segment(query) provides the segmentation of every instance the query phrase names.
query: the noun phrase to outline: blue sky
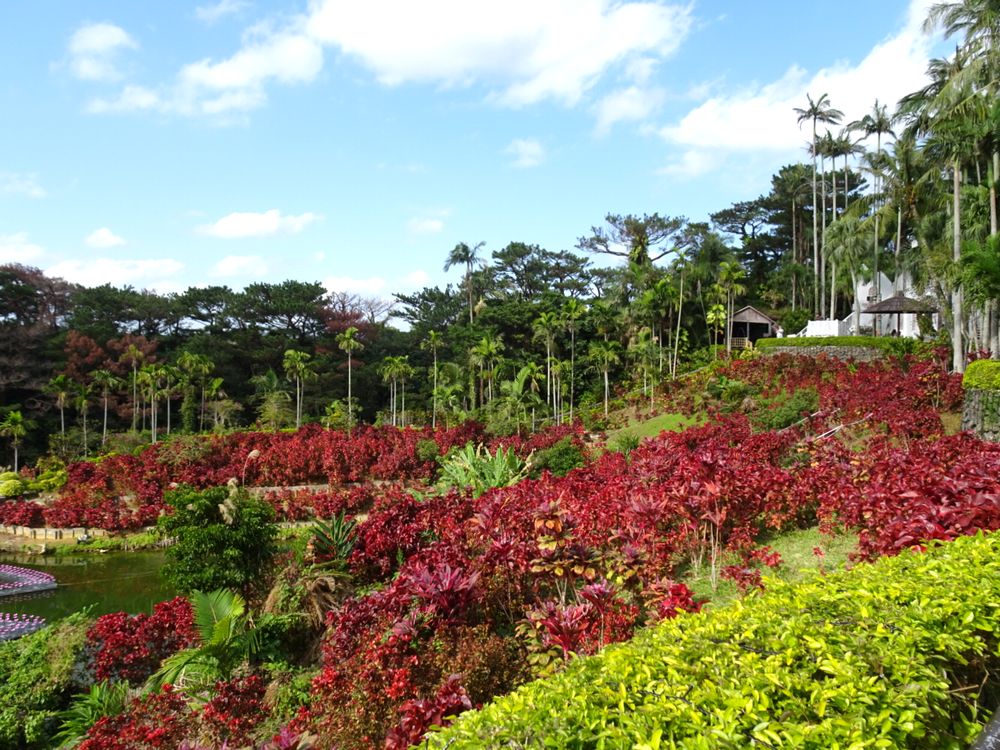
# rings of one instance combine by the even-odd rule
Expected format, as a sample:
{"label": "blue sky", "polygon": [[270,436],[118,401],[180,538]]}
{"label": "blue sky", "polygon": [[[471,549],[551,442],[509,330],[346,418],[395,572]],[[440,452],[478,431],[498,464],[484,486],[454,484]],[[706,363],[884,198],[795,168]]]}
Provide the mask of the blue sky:
{"label": "blue sky", "polygon": [[825,91],[850,120],[919,86],[934,43],[919,30],[929,0],[847,0],[827,4],[769,0],[705,0],[687,3],[647,0],[272,0],[204,0],[165,2],[36,0],[0,6],[0,262],[21,262],[85,285],[108,283],[173,292],[195,285],[295,279],[323,281],[329,288],[379,296],[459,279],[459,271],[443,272],[443,259],[457,242],[486,242],[487,252],[517,240],[567,250],[607,213],[656,212],[705,220],[708,213],[767,191],[770,176],[781,164],[802,158],[809,133],[797,126],[792,108]]}

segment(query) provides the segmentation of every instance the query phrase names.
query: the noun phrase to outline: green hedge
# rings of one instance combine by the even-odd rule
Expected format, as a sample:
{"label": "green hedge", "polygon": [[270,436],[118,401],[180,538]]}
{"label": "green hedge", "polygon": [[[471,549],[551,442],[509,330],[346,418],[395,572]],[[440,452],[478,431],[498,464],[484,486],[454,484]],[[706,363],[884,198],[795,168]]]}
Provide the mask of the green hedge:
{"label": "green hedge", "polygon": [[74,681],[83,675],[81,655],[91,621],[85,613],[80,612],[67,617],[30,635],[11,641],[0,643],[0,750],[10,750],[50,746],[49,739],[58,727],[58,713],[65,708],[73,691],[78,688]]}
{"label": "green hedge", "polygon": [[976,360],[968,365],[963,378],[963,387],[968,389],[991,390],[1000,390],[1000,361],[990,360]]}
{"label": "green hedge", "polygon": [[913,339],[896,337],[853,336],[831,336],[829,337],[801,337],[765,338],[757,340],[755,344],[756,348],[787,347],[853,347],[877,349],[895,354],[915,350],[919,342]]}
{"label": "green hedge", "polygon": [[453,726],[428,737],[422,747],[455,750],[470,748],[700,748],[967,748],[995,704],[1000,653],[1000,534],[962,538],[924,553],[910,552],[796,585],[770,580],[766,592],[699,615],[685,615],[639,633],[631,642],[609,647],[594,657],[576,659],[558,676],[529,684],[478,711],[462,714]]}

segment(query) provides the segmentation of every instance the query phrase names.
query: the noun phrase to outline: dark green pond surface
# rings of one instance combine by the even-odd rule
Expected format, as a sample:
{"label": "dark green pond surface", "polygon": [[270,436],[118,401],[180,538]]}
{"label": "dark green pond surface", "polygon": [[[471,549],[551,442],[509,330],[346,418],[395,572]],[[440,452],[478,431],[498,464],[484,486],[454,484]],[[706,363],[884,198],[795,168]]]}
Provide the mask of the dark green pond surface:
{"label": "dark green pond surface", "polygon": [[0,597],[0,612],[13,612],[39,615],[50,621],[57,620],[92,604],[94,616],[121,611],[133,614],[150,613],[156,603],[172,598],[175,593],[159,576],[159,570],[164,561],[163,551],[150,552],[127,552],[70,556],[36,556],[0,554],[0,562],[43,571],[54,575],[59,586],[56,590],[19,597]]}

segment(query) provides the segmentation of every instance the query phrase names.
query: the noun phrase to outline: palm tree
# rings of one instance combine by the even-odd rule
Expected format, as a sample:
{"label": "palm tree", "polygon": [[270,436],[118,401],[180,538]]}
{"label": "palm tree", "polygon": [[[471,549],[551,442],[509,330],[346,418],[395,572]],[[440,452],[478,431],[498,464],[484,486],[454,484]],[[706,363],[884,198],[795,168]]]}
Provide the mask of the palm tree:
{"label": "palm tree", "polygon": [[564,304],[562,312],[565,326],[570,333],[571,339],[570,384],[570,393],[569,416],[571,424],[574,418],[575,376],[575,339],[578,323],[586,311],[586,306],[575,298],[571,298]]}
{"label": "palm tree", "polygon": [[432,330],[428,334],[427,338],[420,343],[421,350],[431,350],[433,358],[432,410],[432,429],[436,429],[437,403],[438,377],[438,350],[443,344],[443,337],[441,333]]}
{"label": "palm tree", "polygon": [[60,374],[50,379],[44,388],[46,392],[54,396],[56,400],[56,405],[60,413],[60,431],[61,439],[65,442],[65,408],[73,390],[74,384],[72,380],[65,374]]}
{"label": "palm tree", "polygon": [[454,266],[464,265],[466,269],[464,281],[467,290],[469,317],[469,324],[473,325],[473,312],[474,308],[473,297],[473,285],[472,278],[474,267],[479,261],[478,251],[484,246],[486,242],[480,242],[471,247],[466,243],[460,241],[450,252],[444,266],[445,272]]}
{"label": "palm tree", "polygon": [[[495,370],[502,357],[502,353],[505,347],[501,339],[497,335],[489,334],[482,337],[470,350],[471,359],[474,364],[479,366],[481,374],[481,380],[485,380],[485,402],[492,401],[494,394],[493,388],[495,377]],[[483,397],[481,392],[480,401],[483,405]]]}
{"label": "palm tree", "polygon": [[119,387],[123,384],[122,380],[115,375],[110,370],[104,369],[100,369],[93,372],[91,375],[94,385],[98,387],[101,391],[103,406],[103,424],[101,445],[104,446],[106,442],[108,418],[108,404],[110,391]]}
{"label": "palm tree", "polygon": [[866,138],[874,134],[876,138],[876,152],[873,162],[873,193],[875,205],[873,207],[875,217],[873,242],[874,248],[873,282],[876,302],[880,300],[879,266],[878,259],[880,250],[879,245],[879,234],[878,197],[881,191],[882,135],[890,135],[895,136],[892,126],[892,119],[888,113],[886,104],[881,106],[877,98],[872,111],[860,120],[852,122],[848,125],[849,130],[862,132]]}
{"label": "palm tree", "polygon": [[269,368],[266,372],[250,378],[250,384],[255,388],[256,394],[255,399],[258,403],[258,418],[265,427],[275,431],[287,423],[289,416],[287,404],[291,403],[291,396],[282,386],[282,381],[273,369]]}
{"label": "palm tree", "polygon": [[399,356],[388,356],[384,358],[378,370],[384,379],[382,380],[390,385],[390,402],[391,422],[392,426],[397,426],[397,403],[398,381],[402,375],[406,357],[401,355]]}
{"label": "palm tree", "polygon": [[200,405],[198,427],[199,432],[204,431],[207,391],[206,393],[207,379],[214,369],[215,365],[208,356],[194,353],[184,350],[178,357],[177,364],[185,379],[185,395],[182,404],[182,417],[184,421],[184,428],[189,431],[194,432],[193,415],[193,405],[189,399],[192,399],[195,387],[200,387]]}
{"label": "palm tree", "polygon": [[351,433],[353,425],[352,377],[352,369],[351,362],[353,353],[362,350],[365,346],[358,340],[359,328],[352,326],[336,336],[336,340],[339,348],[347,354],[348,382],[347,402],[348,408],[348,432]]}
{"label": "palm tree", "polygon": [[130,363],[132,375],[131,379],[133,396],[133,407],[132,432],[136,431],[138,423],[139,410],[138,391],[138,365],[146,359],[145,353],[134,344],[129,344],[126,351],[120,356],[119,361]]}
{"label": "palm tree", "polygon": [[534,415],[535,408],[541,401],[537,391],[537,379],[541,372],[540,368],[534,363],[530,363],[520,369],[513,380],[501,382],[499,387],[500,397],[497,401],[498,410],[508,419],[514,422],[516,431],[520,436],[522,424],[528,422],[528,409]]}
{"label": "palm tree", "polygon": [[198,645],[178,652],[164,659],[159,670],[148,680],[146,691],[157,692],[168,684],[193,694],[214,684],[217,680],[229,678],[233,671],[242,664],[255,662],[268,651],[267,632],[276,632],[272,625],[282,618],[267,614],[260,615],[255,622],[242,595],[226,590],[219,590],[208,593],[194,591],[190,597],[194,613],[194,621],[198,634]]}
{"label": "palm tree", "polygon": [[619,363],[621,346],[617,342],[613,341],[594,340],[590,344],[588,355],[598,363],[603,376],[604,394],[604,414],[606,420],[609,415],[609,372],[612,366]]}
{"label": "palm tree", "polygon": [[304,391],[304,381],[315,377],[315,373],[310,362],[311,354],[304,352],[290,349],[285,351],[283,361],[283,366],[286,376],[294,382],[296,407],[295,418],[296,429],[301,428],[302,408],[302,402]]}
{"label": "palm tree", "polygon": [[30,425],[29,421],[24,419],[20,411],[15,410],[7,413],[3,421],[0,421],[0,436],[10,438],[13,450],[13,469],[16,473],[19,468],[19,446],[22,440],[25,436]]}
{"label": "palm tree", "polygon": [[825,242],[829,243],[830,252],[835,264],[846,266],[850,275],[853,289],[852,325],[855,336],[860,333],[860,323],[861,307],[858,292],[861,271],[867,251],[869,239],[870,225],[852,212],[840,217],[828,227]]}
{"label": "palm tree", "polygon": [[549,404],[554,406],[554,401],[552,383],[552,365],[553,349],[555,342],[555,336],[560,326],[558,315],[553,312],[541,312],[533,324],[534,338],[545,340],[546,352],[546,399]]}
{"label": "palm tree", "polygon": [[76,385],[73,395],[74,405],[78,412],[81,418],[82,428],[82,453],[85,458],[88,454],[88,429],[87,419],[89,408],[89,399],[91,392],[89,384],[81,383]]}
{"label": "palm tree", "polygon": [[828,96],[825,92],[815,102],[807,93],[807,108],[794,108],[798,118],[798,123],[812,120],[812,182],[813,214],[812,218],[813,228],[813,259],[814,273],[817,283],[814,292],[814,311],[820,313],[819,290],[822,280],[820,276],[818,216],[819,209],[817,203],[817,132],[816,127],[818,122],[829,124],[837,124],[843,117],[843,112],[832,107]]}
{"label": "palm tree", "polygon": [[[932,59],[928,65],[929,84],[922,89],[903,98],[900,102],[900,115],[909,119],[907,132],[916,135],[929,135],[925,148],[928,154],[950,169],[952,176],[952,205],[951,210],[952,262],[955,266],[960,265],[962,240],[961,207],[962,163],[968,153],[970,145],[969,124],[961,108],[955,106],[955,101],[965,101],[964,92],[955,89],[965,80],[963,75],[967,67],[968,55],[960,48],[952,59]],[[956,372],[965,372],[965,352],[962,334],[963,291],[959,278],[951,283],[952,353],[952,369]]]}
{"label": "palm tree", "polygon": [[724,261],[720,264],[719,283],[725,293],[727,318],[729,322],[726,333],[726,345],[727,353],[732,352],[732,320],[734,312],[735,298],[745,293],[746,288],[738,282],[746,278],[746,272],[736,261]]}

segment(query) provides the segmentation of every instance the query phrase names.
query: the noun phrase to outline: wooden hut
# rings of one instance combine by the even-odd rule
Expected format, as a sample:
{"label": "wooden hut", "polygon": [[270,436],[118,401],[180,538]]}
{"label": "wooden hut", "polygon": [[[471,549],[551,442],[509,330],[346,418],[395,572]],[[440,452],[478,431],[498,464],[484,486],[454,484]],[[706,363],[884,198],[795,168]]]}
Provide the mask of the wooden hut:
{"label": "wooden hut", "polygon": [[745,306],[734,314],[730,324],[733,349],[744,348],[761,338],[775,336],[778,328],[778,322],[751,306]]}

